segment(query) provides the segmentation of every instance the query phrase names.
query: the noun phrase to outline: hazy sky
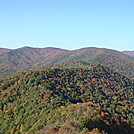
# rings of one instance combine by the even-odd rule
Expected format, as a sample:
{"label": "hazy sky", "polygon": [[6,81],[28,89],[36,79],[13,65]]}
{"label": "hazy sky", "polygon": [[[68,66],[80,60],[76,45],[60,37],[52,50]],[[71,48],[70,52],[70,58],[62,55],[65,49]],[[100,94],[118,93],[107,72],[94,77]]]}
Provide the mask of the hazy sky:
{"label": "hazy sky", "polygon": [[102,47],[120,50],[134,50],[134,0],[0,0],[0,47],[9,48],[18,48],[23,46],[40,47],[47,47],[49,46],[54,47],[58,47],[71,50],[80,48],[85,47]]}

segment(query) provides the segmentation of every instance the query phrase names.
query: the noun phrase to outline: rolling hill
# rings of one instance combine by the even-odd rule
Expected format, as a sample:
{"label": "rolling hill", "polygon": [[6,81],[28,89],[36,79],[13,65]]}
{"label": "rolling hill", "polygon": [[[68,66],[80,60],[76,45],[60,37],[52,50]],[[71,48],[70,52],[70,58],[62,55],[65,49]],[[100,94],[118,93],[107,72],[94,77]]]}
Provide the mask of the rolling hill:
{"label": "rolling hill", "polygon": [[64,50],[55,48],[43,48],[45,49],[27,47],[23,47],[23,48],[16,49],[3,54],[0,57],[0,69],[14,69],[25,68],[34,66],[38,66],[42,62],[45,64],[50,63],[49,60],[53,60],[56,56],[56,55],[60,55],[59,54],[64,52]]}
{"label": "rolling hill", "polygon": [[56,133],[60,134],[62,133],[81,134],[79,133],[88,134],[92,132],[107,134],[127,134],[133,134],[134,122],[133,111],[134,107],[134,84],[131,80],[126,77],[115,72],[109,68],[105,66],[99,65],[93,65],[86,68],[49,68],[35,71],[33,70],[27,72],[23,72],[19,74],[6,78],[0,80],[0,127],[1,125],[0,133],[13,134],[45,134],[49,133],[51,134]]}
{"label": "rolling hill", "polygon": [[94,47],[84,48],[80,49],[71,51],[62,49],[49,47],[47,48],[38,48],[25,47],[17,49],[14,50],[6,51],[0,55],[0,71],[1,77],[3,77],[7,76],[16,72],[18,72],[18,69],[20,69],[19,71],[23,69],[24,70],[27,68],[31,68],[41,66],[46,66],[51,65],[55,66],[55,64],[64,64],[69,63],[69,65],[77,61],[83,61],[88,63],[89,64],[101,64],[105,65],[118,72],[130,78],[134,78],[134,58],[127,55],[121,52],[114,50],[107,49],[103,48],[92,48]]}

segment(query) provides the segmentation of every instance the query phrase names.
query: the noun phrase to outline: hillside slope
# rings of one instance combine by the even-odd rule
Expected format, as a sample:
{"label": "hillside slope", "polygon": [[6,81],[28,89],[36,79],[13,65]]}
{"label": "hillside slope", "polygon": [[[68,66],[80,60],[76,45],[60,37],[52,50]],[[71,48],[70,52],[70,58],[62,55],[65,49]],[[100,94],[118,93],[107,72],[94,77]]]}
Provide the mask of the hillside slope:
{"label": "hillside slope", "polygon": [[57,56],[55,55],[59,55],[60,54],[67,50],[64,50],[56,48],[41,48],[43,49],[38,48],[24,47],[22,48],[16,49],[5,53],[0,56],[0,67],[1,71],[3,69],[14,69],[25,68],[34,66],[38,66],[40,64],[47,64],[51,63],[51,59],[52,60]]}
{"label": "hillside slope", "polygon": [[[112,125],[110,123],[114,125],[115,123],[112,116],[118,119],[120,123],[115,126],[115,134],[125,134],[129,134],[133,131],[134,119],[133,115],[134,103],[134,84],[128,78],[117,73],[104,66],[100,65],[94,66],[88,66],[88,69],[80,68],[69,68],[63,69],[53,68],[45,69],[41,71],[34,71],[24,72],[11,77],[0,80],[0,90],[1,88],[0,101],[0,127],[1,125],[0,133],[4,133],[8,134],[13,133],[24,134],[29,133],[36,134],[37,132],[44,131],[45,127],[51,127],[53,123],[57,123],[60,128],[62,124],[58,124],[57,122],[60,115],[55,115],[59,111],[61,115],[61,123],[65,124],[68,120],[72,119],[74,123],[78,125],[77,129],[80,133],[82,130],[85,132],[93,131],[93,129],[97,128],[101,131],[110,132]],[[82,107],[83,114],[86,116],[81,117],[78,121],[74,115],[69,113],[68,109],[71,104],[83,103],[88,102],[100,108],[99,109],[108,113],[109,119],[106,119],[108,123],[105,123],[105,119],[101,119],[99,115],[95,115],[95,119],[89,116],[84,107],[85,103],[78,108],[78,115],[75,116],[79,116]],[[89,121],[94,122],[92,126],[87,126],[86,121],[87,115]],[[95,123],[104,121],[104,126],[100,126]],[[124,128],[122,133],[120,128],[121,126]],[[66,109],[60,110],[65,107],[69,107]],[[62,116],[62,115],[68,114],[66,116]],[[104,129],[99,129],[102,127]],[[46,132],[49,130],[47,128]],[[123,125],[119,126],[123,123]]]}
{"label": "hillside slope", "polygon": [[1,48],[0,49],[0,55],[5,53],[11,51],[11,49]]}
{"label": "hillside slope", "polygon": [[33,67],[50,65],[55,64],[63,64],[67,62],[71,64],[76,61],[84,61],[89,63],[87,64],[101,64],[105,65],[118,72],[125,75],[130,78],[134,78],[134,58],[122,53],[118,51],[108,49],[100,48],[91,48],[93,47],[88,48],[84,48],[72,51],[60,49],[58,48],[35,48],[25,47],[23,48],[22,48],[14,50],[4,53],[0,55],[0,72],[1,74],[6,73],[8,74],[2,75],[0,76],[6,76],[15,72],[18,72],[15,70],[20,69],[21,69]]}

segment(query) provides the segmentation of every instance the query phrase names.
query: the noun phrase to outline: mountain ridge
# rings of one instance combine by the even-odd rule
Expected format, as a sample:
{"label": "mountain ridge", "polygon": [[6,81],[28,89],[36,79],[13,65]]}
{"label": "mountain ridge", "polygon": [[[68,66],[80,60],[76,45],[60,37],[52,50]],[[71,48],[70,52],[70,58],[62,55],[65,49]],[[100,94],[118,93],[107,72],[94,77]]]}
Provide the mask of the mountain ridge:
{"label": "mountain ridge", "polygon": [[128,55],[134,57],[134,50],[132,51],[123,51],[123,53]]}
{"label": "mountain ridge", "polygon": [[5,71],[7,70],[27,68],[33,67],[50,65],[55,64],[59,64],[65,62],[74,62],[78,60],[96,64],[103,64],[111,68],[112,69],[116,70],[123,74],[124,74],[129,77],[134,78],[134,58],[116,50],[114,50],[103,48],[90,47],[82,48],[74,50],[69,50],[51,47],[41,48],[34,48],[26,46],[21,48],[11,50],[6,52],[6,51],[0,55],[0,71]]}
{"label": "mountain ridge", "polygon": [[83,49],[92,48],[96,49],[96,48],[100,49],[104,49],[116,51],[123,53],[121,52],[133,52],[134,50],[124,50],[122,51],[114,49],[102,47],[90,47],[86,46],[88,47],[83,47],[75,49],[71,49],[73,50],[57,47],[48,46],[46,47],[38,47],[26,46],[22,46],[24,47],[15,48],[13,49],[5,47],[0,47],[0,49],[14,50],[18,49],[29,48],[39,49],[50,48],[60,49],[69,51],[73,51]]}
{"label": "mountain ridge", "polygon": [[0,54],[1,54],[11,51],[13,49],[1,48],[0,49]]}

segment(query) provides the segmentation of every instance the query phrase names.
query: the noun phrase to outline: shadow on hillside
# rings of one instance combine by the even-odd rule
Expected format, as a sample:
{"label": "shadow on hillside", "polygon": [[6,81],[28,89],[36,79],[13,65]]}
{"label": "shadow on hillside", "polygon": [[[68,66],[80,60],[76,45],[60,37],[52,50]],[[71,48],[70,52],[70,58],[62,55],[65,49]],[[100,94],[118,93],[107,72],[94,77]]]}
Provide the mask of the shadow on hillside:
{"label": "shadow on hillside", "polygon": [[91,132],[94,128],[98,128],[99,129],[101,133],[105,133],[104,132],[108,134],[134,134],[134,128],[133,128],[128,124],[124,122],[122,122],[118,124],[118,123],[114,121],[110,121],[110,125],[109,122],[102,120],[96,120],[92,122],[90,122],[90,119],[85,125]]}

